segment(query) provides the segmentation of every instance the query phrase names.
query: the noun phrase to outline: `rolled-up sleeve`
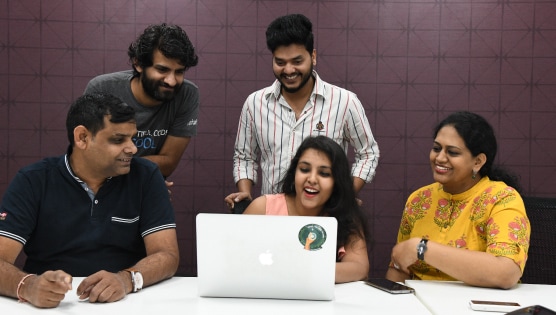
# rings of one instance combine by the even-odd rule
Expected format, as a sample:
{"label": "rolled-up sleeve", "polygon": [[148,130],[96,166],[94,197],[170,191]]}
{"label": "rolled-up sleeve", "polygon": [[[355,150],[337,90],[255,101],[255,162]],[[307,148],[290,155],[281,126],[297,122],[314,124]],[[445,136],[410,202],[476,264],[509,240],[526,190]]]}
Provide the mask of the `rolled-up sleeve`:
{"label": "rolled-up sleeve", "polygon": [[366,116],[365,111],[361,103],[357,97],[353,95],[348,106],[348,112],[346,125],[348,129],[346,133],[348,136],[350,144],[353,146],[355,155],[355,161],[352,168],[352,175],[361,179],[368,183],[372,181],[375,175],[379,157],[379,147],[372,133],[370,125]]}

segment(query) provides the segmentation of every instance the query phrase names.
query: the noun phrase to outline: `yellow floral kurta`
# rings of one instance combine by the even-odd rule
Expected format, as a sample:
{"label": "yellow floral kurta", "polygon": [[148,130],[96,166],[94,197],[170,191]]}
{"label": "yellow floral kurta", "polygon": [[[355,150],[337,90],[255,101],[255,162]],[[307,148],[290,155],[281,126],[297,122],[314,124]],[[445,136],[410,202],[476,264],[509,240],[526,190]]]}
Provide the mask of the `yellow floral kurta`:
{"label": "yellow floral kurta", "polygon": [[[414,237],[423,237],[442,244],[464,249],[487,252],[493,255],[507,257],[515,261],[523,271],[526,262],[530,236],[530,226],[522,199],[518,192],[503,182],[491,181],[488,177],[484,177],[473,187],[464,193],[452,195],[443,191],[441,184],[435,183],[421,188],[411,194],[408,199],[403,213],[398,238],[398,243]],[[422,261],[418,262],[410,268],[414,279],[433,280],[454,280],[453,278]]]}

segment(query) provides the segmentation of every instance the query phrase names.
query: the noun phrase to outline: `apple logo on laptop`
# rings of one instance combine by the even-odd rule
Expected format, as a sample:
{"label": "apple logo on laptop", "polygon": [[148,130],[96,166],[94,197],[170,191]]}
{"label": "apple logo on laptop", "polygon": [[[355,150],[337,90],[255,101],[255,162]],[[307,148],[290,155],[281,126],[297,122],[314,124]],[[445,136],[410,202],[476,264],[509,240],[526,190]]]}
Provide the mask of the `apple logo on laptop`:
{"label": "apple logo on laptop", "polygon": [[261,264],[265,266],[269,266],[273,264],[273,254],[269,251],[271,250],[267,250],[267,251],[260,254],[259,256],[259,260]]}

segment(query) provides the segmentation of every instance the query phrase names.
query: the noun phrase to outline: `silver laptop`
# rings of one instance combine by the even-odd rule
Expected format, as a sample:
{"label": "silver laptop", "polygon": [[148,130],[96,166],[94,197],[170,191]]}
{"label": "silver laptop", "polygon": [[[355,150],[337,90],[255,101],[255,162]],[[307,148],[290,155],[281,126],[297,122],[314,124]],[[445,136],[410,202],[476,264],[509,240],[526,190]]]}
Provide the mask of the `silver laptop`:
{"label": "silver laptop", "polygon": [[323,300],[332,300],[334,295],[337,225],[336,219],[328,217],[251,215],[200,213],[196,218],[198,283],[199,295],[203,297],[224,297]]}

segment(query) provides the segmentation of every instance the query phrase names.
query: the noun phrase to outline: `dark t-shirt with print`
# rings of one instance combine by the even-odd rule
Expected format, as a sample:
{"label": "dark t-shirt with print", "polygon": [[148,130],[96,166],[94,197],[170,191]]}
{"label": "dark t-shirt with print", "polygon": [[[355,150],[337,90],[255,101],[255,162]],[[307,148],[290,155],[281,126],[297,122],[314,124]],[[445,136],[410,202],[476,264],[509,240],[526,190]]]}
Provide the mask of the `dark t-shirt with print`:
{"label": "dark t-shirt with print", "polygon": [[157,106],[144,106],[137,102],[132,93],[130,80],[133,78],[133,72],[131,70],[100,75],[96,77],[89,82],[84,93],[90,93],[99,92],[111,94],[116,96],[126,103],[134,108],[136,112],[137,126],[138,133],[133,140],[138,149],[137,156],[141,156],[154,155],[158,154],[168,135],[179,137],[189,137],[197,135],[197,121],[199,110],[199,96],[198,87],[193,83],[185,79],[182,87],[174,99]]}

